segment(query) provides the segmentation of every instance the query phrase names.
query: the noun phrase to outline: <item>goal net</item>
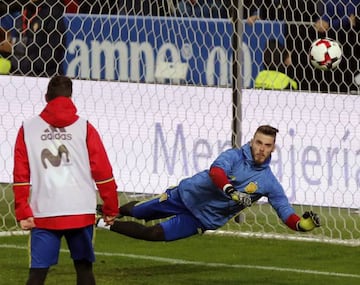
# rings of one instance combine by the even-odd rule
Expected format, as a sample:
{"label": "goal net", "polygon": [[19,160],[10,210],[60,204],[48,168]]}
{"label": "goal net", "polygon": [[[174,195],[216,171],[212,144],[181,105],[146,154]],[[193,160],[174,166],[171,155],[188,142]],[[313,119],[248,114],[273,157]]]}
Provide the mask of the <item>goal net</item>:
{"label": "goal net", "polygon": [[[11,4],[1,3],[0,34],[0,48],[2,59],[11,62],[10,71],[1,64],[0,87],[0,231],[6,233],[19,230],[13,212],[14,204],[11,186],[12,179],[14,144],[17,132],[23,121],[41,112],[45,105],[44,95],[51,75],[62,73],[74,79],[73,98],[80,115],[88,119],[100,132],[112,164],[122,204],[130,200],[149,197],[161,193],[168,187],[176,184],[183,178],[208,168],[221,151],[248,142],[259,124],[271,124],[280,130],[271,166],[299,215],[306,210],[313,210],[321,216],[323,226],[307,235],[293,232],[283,225],[264,198],[216,232],[249,236],[315,240],[359,245],[360,237],[360,149],[360,97],[355,95],[358,91],[356,69],[350,69],[357,65],[356,44],[350,46],[341,36],[354,38],[352,32],[359,28],[356,16],[352,28],[339,27],[340,32],[333,35],[334,29],[329,30],[329,34],[343,46],[343,61],[337,70],[324,72],[313,68],[309,63],[308,50],[312,41],[321,36],[313,27],[320,9],[308,1],[289,1],[294,3],[279,7],[265,6],[254,1],[199,1],[195,6],[189,1],[81,1],[82,5],[76,5],[76,1],[65,1],[66,6],[53,0],[30,8],[20,1]],[[286,51],[291,53],[292,65],[286,65]],[[257,77],[264,70],[271,71],[263,79]]]}

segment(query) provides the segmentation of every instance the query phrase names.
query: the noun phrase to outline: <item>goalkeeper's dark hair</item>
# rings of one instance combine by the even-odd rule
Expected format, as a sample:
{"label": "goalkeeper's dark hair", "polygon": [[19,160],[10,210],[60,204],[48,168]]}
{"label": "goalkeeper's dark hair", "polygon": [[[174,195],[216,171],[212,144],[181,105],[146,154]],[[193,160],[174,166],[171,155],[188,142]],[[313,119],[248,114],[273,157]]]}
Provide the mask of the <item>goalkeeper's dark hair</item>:
{"label": "goalkeeper's dark hair", "polygon": [[72,82],[70,78],[65,76],[59,76],[54,76],[49,82],[46,95],[46,100],[49,101],[61,96],[66,97],[71,97],[72,95]]}
{"label": "goalkeeper's dark hair", "polygon": [[263,126],[259,126],[256,131],[255,134],[257,133],[261,133],[265,135],[272,136],[274,139],[274,143],[276,140],[276,135],[279,131],[279,130],[269,125],[261,125]]}

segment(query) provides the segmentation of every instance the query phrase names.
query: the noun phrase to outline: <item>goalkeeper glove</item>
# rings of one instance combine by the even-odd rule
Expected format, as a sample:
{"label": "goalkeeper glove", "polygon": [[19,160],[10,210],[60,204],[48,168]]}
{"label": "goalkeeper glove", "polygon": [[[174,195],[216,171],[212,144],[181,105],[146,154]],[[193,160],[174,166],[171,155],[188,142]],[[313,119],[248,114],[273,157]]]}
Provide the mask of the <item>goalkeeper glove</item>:
{"label": "goalkeeper glove", "polygon": [[250,195],[236,190],[232,185],[228,184],[224,186],[224,190],[225,194],[231,198],[231,199],[239,204],[244,205],[242,206],[247,207],[251,206],[251,202],[252,203]]}
{"label": "goalkeeper glove", "polygon": [[302,231],[304,232],[313,230],[316,227],[320,227],[320,218],[317,214],[312,212],[313,211],[306,211],[302,216],[297,224],[297,227],[298,231]]}

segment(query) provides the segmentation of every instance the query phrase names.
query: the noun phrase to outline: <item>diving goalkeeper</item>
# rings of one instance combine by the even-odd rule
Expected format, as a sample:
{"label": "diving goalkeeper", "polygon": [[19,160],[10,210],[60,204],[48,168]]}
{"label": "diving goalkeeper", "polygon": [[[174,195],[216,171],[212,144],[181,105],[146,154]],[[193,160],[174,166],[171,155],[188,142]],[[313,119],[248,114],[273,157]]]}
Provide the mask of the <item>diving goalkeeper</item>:
{"label": "diving goalkeeper", "polygon": [[[97,219],[97,227],[107,229],[133,238],[151,241],[173,241],[192,236],[210,230],[215,230],[221,227],[241,211],[263,197],[267,197],[270,204],[274,209],[281,220],[292,230],[306,232],[320,226],[320,217],[311,211],[306,211],[302,216],[298,216],[289,202],[281,185],[272,172],[270,167],[271,155],[275,148],[277,129],[268,125],[258,127],[251,141],[239,148],[234,148],[223,152],[212,164],[209,170],[202,171],[189,178],[183,179],[176,187],[167,189],[161,196],[144,201],[132,201],[120,207],[120,216],[128,216],[147,221],[168,218],[152,226],[146,226],[141,223],[117,220],[111,225],[106,225],[102,219]],[[101,205],[98,205],[98,210],[101,214]]]}

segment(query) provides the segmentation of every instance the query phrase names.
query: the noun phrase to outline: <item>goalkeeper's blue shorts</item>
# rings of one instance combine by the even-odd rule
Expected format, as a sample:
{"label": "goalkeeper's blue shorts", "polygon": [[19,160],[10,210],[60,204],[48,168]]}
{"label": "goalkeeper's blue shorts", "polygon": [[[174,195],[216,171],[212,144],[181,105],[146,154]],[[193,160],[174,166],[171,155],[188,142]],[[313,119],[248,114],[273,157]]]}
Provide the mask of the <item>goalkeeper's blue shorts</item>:
{"label": "goalkeeper's blue shorts", "polygon": [[160,223],[164,231],[166,241],[171,241],[180,239],[204,232],[204,228],[200,221],[186,208],[179,196],[177,187],[175,188],[169,189],[161,195],[156,197],[139,203],[135,205],[132,211],[132,216],[138,219],[144,219],[147,221],[171,217],[171,218]]}
{"label": "goalkeeper's blue shorts", "polygon": [[47,268],[58,263],[59,253],[61,244],[61,240],[64,235],[73,260],[86,260],[90,262],[95,262],[95,256],[93,246],[93,236],[94,226],[91,225],[83,228],[64,230],[51,230],[36,228],[31,229],[30,242],[30,251],[31,257],[30,264],[30,268]]}

